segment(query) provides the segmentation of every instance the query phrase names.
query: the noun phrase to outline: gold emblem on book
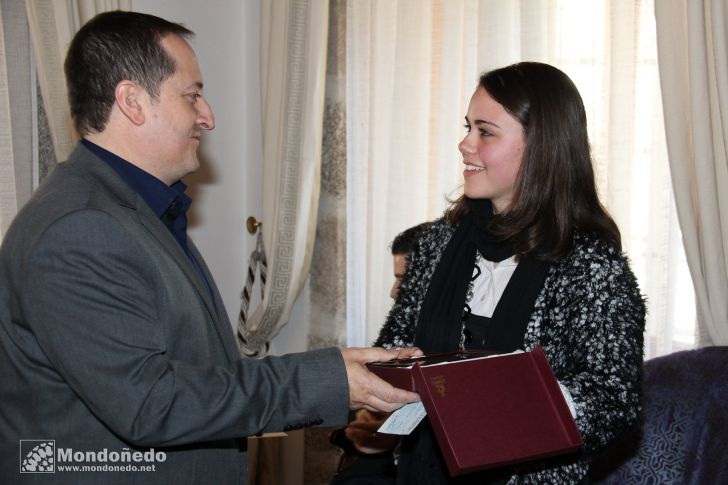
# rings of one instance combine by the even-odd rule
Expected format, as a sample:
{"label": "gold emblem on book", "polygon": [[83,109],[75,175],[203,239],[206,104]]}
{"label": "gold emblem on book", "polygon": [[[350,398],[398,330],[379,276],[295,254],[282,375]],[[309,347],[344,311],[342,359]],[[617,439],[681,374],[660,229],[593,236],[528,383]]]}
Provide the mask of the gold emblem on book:
{"label": "gold emblem on book", "polygon": [[439,396],[444,398],[446,394],[445,381],[444,376],[434,376],[429,379],[434,388],[436,392]]}

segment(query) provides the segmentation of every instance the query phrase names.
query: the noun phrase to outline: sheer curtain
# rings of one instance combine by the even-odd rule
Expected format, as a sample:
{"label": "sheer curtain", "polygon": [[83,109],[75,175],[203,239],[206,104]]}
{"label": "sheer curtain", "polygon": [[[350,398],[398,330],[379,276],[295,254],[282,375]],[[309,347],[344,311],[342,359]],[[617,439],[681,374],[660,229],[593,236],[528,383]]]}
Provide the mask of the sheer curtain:
{"label": "sheer curtain", "polygon": [[526,2],[505,2],[497,0],[374,0],[370,2],[349,2],[347,9],[347,106],[348,166],[347,293],[348,344],[361,345],[373,341],[391,303],[386,292],[392,265],[387,246],[398,232],[425,219],[437,218],[448,204],[445,196],[457,196],[462,180],[462,163],[456,146],[463,133],[463,117],[480,72],[514,62],[532,60],[554,64],[571,76],[585,99],[600,195],[622,230],[623,245],[648,300],[647,356],[655,356],[694,345],[694,309],[670,187],[657,69],[653,6],[651,0],[608,0],[585,2],[577,0],[537,0]]}
{"label": "sheer curtain", "polygon": [[367,345],[373,340],[390,304],[388,293],[393,264],[387,246],[395,235],[407,227],[439,215],[446,206],[445,196],[457,188],[460,180],[456,146],[466,106],[477,75],[476,60],[462,53],[472,51],[476,44],[470,11],[476,6],[460,2],[402,1],[375,0],[368,2],[347,2],[347,113],[347,340],[349,345]]}
{"label": "sheer curtain", "polygon": [[[268,353],[270,342],[287,322],[292,308],[308,276],[312,256],[319,199],[329,6],[328,1],[310,0],[279,0],[261,3],[261,69],[263,145],[263,199],[262,232],[267,264],[267,273],[262,300],[246,320],[240,319],[238,323],[239,348],[245,355],[262,356]],[[302,433],[292,433],[285,439],[274,437],[249,441],[250,484],[296,483],[297,474],[303,470]]]}
{"label": "sheer curtain", "polygon": [[670,162],[674,176],[673,184],[690,267],[697,295],[701,345],[728,345],[728,225],[728,148],[728,126],[725,121],[728,114],[728,10],[724,1],[691,2],[683,0],[664,0],[655,5],[660,70]]}
{"label": "sheer curtain", "polygon": [[72,37],[80,27],[98,13],[115,9],[131,10],[131,0],[69,0],[65,1],[43,0],[26,0],[27,13],[34,50],[38,75],[38,82],[41,88],[45,110],[56,157],[59,162],[66,159],[78,137],[73,130],[67,98],[67,89],[63,69],[65,54]]}
{"label": "sheer curtain", "polygon": [[[130,0],[83,0],[59,2],[48,0],[1,0],[0,5],[0,239],[17,211],[28,200],[35,185],[48,167],[39,167],[39,160],[46,163],[51,159],[63,160],[70,151],[74,140],[66,96],[66,89],[62,65],[68,43],[81,24],[97,13],[105,10],[130,7]],[[43,136],[48,127],[55,155],[46,156]],[[36,83],[40,85],[43,97],[37,96]],[[31,55],[31,45],[36,56]]]}
{"label": "sheer curtain", "polygon": [[287,322],[292,307],[308,276],[316,227],[320,177],[328,13],[328,2],[311,0],[287,0],[262,3],[261,8],[261,73],[263,125],[263,203],[262,228],[267,264],[267,276],[262,303],[253,310],[247,321],[239,320],[239,348],[244,354],[261,356],[267,354],[269,342]]}
{"label": "sheer curtain", "polygon": [[12,19],[6,2],[0,2],[0,240],[7,229],[19,206],[18,195],[18,188],[19,182],[16,178],[16,173],[13,137],[13,125],[10,106],[11,99],[10,92],[11,81],[8,77],[8,57],[13,54],[10,42],[6,43],[6,26],[10,26],[18,19]]}

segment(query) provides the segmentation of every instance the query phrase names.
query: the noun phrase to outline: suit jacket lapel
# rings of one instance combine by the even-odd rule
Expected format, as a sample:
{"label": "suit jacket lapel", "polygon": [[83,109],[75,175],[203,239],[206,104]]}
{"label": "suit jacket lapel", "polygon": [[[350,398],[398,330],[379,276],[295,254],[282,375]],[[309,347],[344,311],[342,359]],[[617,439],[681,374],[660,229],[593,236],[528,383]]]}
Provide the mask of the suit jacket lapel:
{"label": "suit jacket lapel", "polygon": [[229,359],[232,361],[239,359],[240,355],[236,342],[236,338],[225,309],[224,303],[222,299],[213,277],[202,256],[192,241],[188,239],[188,245],[191,252],[198,262],[212,290],[215,306],[218,310],[217,316],[213,320]]}
{"label": "suit jacket lapel", "polygon": [[140,222],[149,232],[165,249],[172,256],[186,276],[194,286],[205,304],[210,315],[215,319],[217,314],[209,293],[189,258],[185,253],[181,246],[163,223],[151,210],[141,198],[137,195],[136,208]]}
{"label": "suit jacket lapel", "polygon": [[216,301],[213,303],[210,293],[189,258],[180,245],[161,220],[154,214],[141,197],[137,195],[136,208],[141,223],[175,260],[187,278],[192,284],[203,301],[218,334],[221,343],[228,357],[231,362],[240,356],[234,344],[234,336],[218,291],[213,279],[201,255],[192,242],[188,240],[188,244],[193,255],[204,272]]}
{"label": "suit jacket lapel", "polygon": [[[224,306],[212,277],[201,255],[190,241],[189,244],[194,256],[202,268],[210,284],[215,300],[214,304],[208,291],[189,258],[174,237],[163,223],[153,212],[139,195],[107,164],[79,143],[66,163],[75,163],[81,166],[83,173],[91,176],[100,184],[108,195],[117,200],[120,205],[134,210],[139,222],[176,262],[186,277],[194,287],[202,300],[211,318],[227,356],[231,361],[240,357],[235,344],[231,326],[225,312]],[[220,314],[216,311],[215,303],[220,310]]]}

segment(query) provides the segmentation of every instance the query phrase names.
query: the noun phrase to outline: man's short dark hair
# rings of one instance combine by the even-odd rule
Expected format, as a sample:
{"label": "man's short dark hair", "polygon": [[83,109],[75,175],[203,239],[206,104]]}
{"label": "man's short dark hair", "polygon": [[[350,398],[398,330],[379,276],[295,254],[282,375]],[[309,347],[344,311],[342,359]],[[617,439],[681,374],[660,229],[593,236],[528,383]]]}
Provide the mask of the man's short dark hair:
{"label": "man's short dark hair", "polygon": [[159,96],[161,82],[174,74],[176,68],[175,63],[159,42],[164,36],[174,34],[186,38],[193,36],[193,32],[181,25],[151,15],[135,12],[113,11],[100,14],[89,21],[78,31],[71,42],[64,66],[67,83],[71,113],[76,129],[81,135],[103,131],[107,123],[113,106],[116,86],[120,81],[130,80],[139,84],[154,98]]}
{"label": "man's short dark hair", "polygon": [[391,249],[392,255],[408,255],[412,253],[423,233],[430,227],[431,223],[429,222],[425,222],[409,228],[397,235],[392,242]]}

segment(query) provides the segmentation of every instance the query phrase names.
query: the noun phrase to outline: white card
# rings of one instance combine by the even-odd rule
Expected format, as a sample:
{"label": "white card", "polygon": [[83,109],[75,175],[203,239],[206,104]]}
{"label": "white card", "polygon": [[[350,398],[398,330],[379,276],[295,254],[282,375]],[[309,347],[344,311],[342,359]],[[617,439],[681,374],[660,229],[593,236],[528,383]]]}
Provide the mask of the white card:
{"label": "white card", "polygon": [[399,435],[407,435],[411,433],[419,423],[426,415],[426,412],[421,402],[410,403],[393,412],[378,430],[378,432]]}

